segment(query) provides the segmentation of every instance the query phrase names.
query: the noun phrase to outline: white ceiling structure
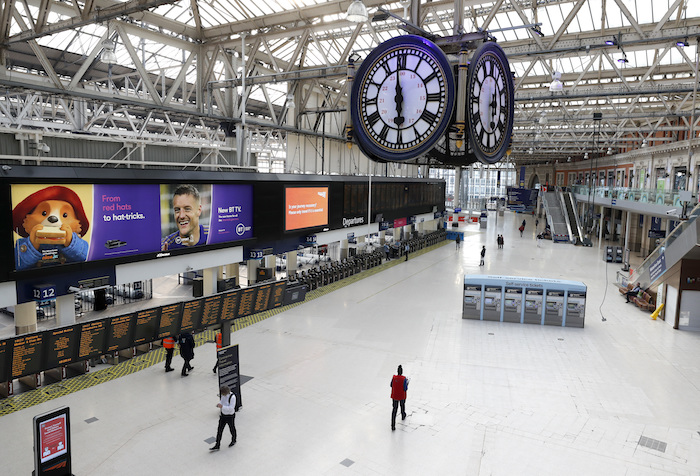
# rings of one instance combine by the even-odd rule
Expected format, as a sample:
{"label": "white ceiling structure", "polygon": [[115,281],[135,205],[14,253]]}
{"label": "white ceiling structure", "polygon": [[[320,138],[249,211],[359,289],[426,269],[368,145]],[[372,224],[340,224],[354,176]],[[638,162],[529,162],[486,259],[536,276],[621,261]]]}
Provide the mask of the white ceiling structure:
{"label": "white ceiling structure", "polygon": [[[370,21],[355,25],[344,18],[351,1],[295,0],[2,0],[0,67],[0,131],[36,130],[55,134],[81,134],[133,141],[151,141],[176,144],[217,145],[244,120],[251,133],[250,148],[282,150],[286,135],[291,132],[343,141],[347,98],[346,65],[352,52],[362,57],[381,42],[405,32],[398,18],[371,21],[378,7],[406,19],[438,38],[485,30],[506,50],[515,79],[516,115],[511,159],[523,163],[581,157],[595,147],[617,153],[641,148],[644,139],[651,146],[687,139],[688,131],[698,130],[696,104],[700,0],[451,0],[390,2],[363,0],[369,11]],[[549,91],[554,72],[561,73],[562,91]],[[106,50],[116,53],[116,63],[106,64]],[[601,121],[593,121],[594,113],[601,113]],[[538,24],[542,36],[531,27]]]}

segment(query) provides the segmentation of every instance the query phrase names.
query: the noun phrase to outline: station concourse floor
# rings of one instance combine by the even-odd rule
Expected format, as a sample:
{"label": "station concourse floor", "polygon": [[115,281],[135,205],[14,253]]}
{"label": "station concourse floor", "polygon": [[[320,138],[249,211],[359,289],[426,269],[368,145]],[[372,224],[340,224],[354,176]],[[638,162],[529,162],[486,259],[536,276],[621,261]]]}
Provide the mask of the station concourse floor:
{"label": "station concourse floor", "polygon": [[[620,264],[606,264],[596,243],[590,248],[544,241],[537,247],[533,217],[509,212],[498,219],[492,211],[486,231],[472,224],[460,228],[466,235],[460,251],[452,242],[232,333],[232,343],[239,345],[241,374],[251,378],[241,387],[243,407],[236,417],[238,441],[231,449],[226,430],[220,452],[209,452],[218,422],[214,343],[206,343],[196,348],[192,374],[184,379],[178,371],[165,374],[162,364],[0,417],[0,450],[3,475],[25,475],[32,471],[32,416],[66,405],[70,407],[74,475],[470,475],[696,475],[700,473],[700,334],[673,330],[672,326],[625,302],[613,283]],[[462,320],[461,302],[463,275],[480,273],[578,280],[589,286],[584,329]],[[389,382],[400,363],[410,381],[404,422],[397,418],[396,432],[390,429],[391,404]],[[482,243],[487,247],[485,266],[478,266]],[[517,228],[524,216],[528,222],[522,239]],[[497,249],[496,234],[505,236],[505,248]],[[177,354],[173,364],[179,370],[182,362]]]}

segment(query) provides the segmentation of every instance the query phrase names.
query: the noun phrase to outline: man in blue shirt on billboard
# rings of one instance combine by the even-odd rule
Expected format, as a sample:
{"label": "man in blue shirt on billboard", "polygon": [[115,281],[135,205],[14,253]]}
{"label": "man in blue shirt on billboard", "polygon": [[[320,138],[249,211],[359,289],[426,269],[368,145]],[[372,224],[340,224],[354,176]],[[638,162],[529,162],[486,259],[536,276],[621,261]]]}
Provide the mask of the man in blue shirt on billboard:
{"label": "man in blue shirt on billboard", "polygon": [[172,202],[173,206],[174,218],[178,231],[174,232],[162,240],[162,251],[173,249],[206,244],[208,235],[208,227],[199,224],[199,218],[202,212],[201,200],[199,192],[193,185],[186,184],[180,185],[175,189]]}

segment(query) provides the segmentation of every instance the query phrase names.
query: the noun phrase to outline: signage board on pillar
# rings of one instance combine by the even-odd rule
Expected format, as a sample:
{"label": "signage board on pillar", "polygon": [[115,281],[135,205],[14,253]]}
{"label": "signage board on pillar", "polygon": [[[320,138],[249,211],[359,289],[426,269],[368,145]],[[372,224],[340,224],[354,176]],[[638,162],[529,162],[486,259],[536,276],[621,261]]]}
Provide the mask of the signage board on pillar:
{"label": "signage board on pillar", "polygon": [[44,302],[54,300],[58,296],[55,284],[41,284],[35,286],[33,292],[34,300],[38,302]]}
{"label": "signage board on pillar", "polygon": [[217,351],[219,387],[226,385],[236,397],[236,411],[242,406],[240,385],[239,354],[238,345],[232,345],[221,349]]}

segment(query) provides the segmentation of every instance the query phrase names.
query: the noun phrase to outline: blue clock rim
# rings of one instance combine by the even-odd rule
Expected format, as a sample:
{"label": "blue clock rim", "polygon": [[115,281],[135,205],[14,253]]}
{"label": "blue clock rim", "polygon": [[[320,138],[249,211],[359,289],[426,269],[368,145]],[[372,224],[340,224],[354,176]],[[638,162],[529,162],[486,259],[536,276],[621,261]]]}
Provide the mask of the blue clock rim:
{"label": "blue clock rim", "polygon": [[504,67],[508,84],[507,91],[510,107],[508,111],[508,126],[505,132],[503,141],[500,147],[492,153],[488,153],[482,150],[477,144],[476,140],[471,133],[473,126],[469,112],[469,100],[465,105],[468,137],[471,142],[471,147],[473,152],[481,163],[486,164],[494,164],[501,160],[510,146],[512,136],[514,116],[514,82],[510,70],[509,62],[502,48],[496,43],[492,41],[483,44],[477,49],[469,64],[467,91],[471,91],[474,74],[474,70],[480,58],[486,54],[493,54],[500,60]]}
{"label": "blue clock rim", "polygon": [[[396,161],[404,161],[418,158],[429,152],[450,124],[455,101],[455,83],[452,68],[446,55],[436,44],[422,37],[415,35],[402,35],[388,40],[377,46],[363,61],[357,70],[353,80],[350,99],[351,120],[353,127],[353,132],[356,142],[364,154],[373,160]],[[366,135],[362,126],[359,96],[360,82],[356,79],[362,77],[376,60],[388,51],[402,46],[417,47],[423,49],[434,57],[439,66],[443,69],[446,84],[445,89],[447,97],[445,104],[445,113],[439,124],[430,136],[420,145],[409,151],[401,152],[388,150],[378,146]]]}

